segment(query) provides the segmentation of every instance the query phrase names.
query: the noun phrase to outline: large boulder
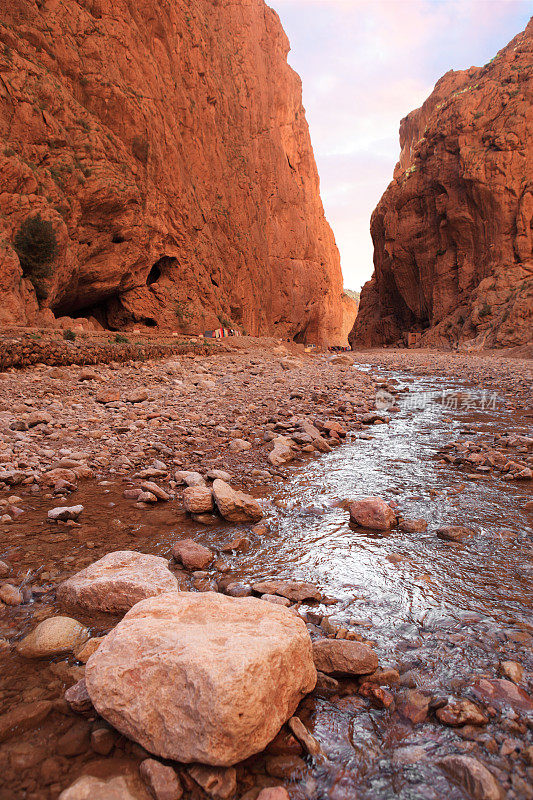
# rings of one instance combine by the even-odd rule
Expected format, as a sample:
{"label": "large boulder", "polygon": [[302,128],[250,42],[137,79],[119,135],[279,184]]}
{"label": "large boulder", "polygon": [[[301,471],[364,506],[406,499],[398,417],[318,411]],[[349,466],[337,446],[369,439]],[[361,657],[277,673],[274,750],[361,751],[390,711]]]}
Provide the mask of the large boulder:
{"label": "large boulder", "polygon": [[80,606],[89,610],[99,610],[109,612],[125,612],[141,600],[178,589],[178,582],[168,568],[168,561],[164,558],[131,551],[117,551],[108,554],[65,581],[58,587],[57,595],[61,602],[70,606]]}
{"label": "large boulder", "polygon": [[301,699],[314,688],[316,681],[310,638],[304,622],[285,608],[253,598],[233,598],[214,593],[172,592],[138,603],[106,637],[86,665],[86,683],[90,697],[99,714],[120,731],[157,756],[186,763],[195,762],[217,766],[230,766],[264,749],[294,712]]}
{"label": "large boulder", "polygon": [[370,529],[383,531],[391,529],[397,523],[397,517],[393,510],[382,498],[371,496],[351,503],[349,510],[351,520],[359,526]]}
{"label": "large boulder", "polygon": [[232,522],[255,522],[260,520],[263,516],[261,508],[256,500],[251,496],[235,490],[227,483],[217,478],[213,483],[212,491],[216,505],[221,516],[225,519]]}

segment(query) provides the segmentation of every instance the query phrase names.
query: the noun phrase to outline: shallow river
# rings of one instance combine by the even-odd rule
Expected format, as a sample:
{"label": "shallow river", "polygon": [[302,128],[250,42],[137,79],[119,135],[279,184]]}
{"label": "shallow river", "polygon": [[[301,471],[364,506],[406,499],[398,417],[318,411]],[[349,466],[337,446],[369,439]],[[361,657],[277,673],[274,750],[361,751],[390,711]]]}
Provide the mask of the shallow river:
{"label": "shallow river", "polygon": [[[391,422],[351,433],[345,445],[297,470],[265,500],[272,532],[261,540],[253,540],[249,551],[228,556],[235,578],[288,577],[313,581],[336,603],[314,609],[376,644],[381,666],[399,666],[405,685],[429,691],[433,696],[466,695],[474,677],[496,675],[499,660],[516,659],[531,671],[532,613],[531,559],[533,527],[522,505],[531,497],[530,483],[505,482],[495,475],[471,477],[441,460],[436,451],[457,437],[509,431],[527,432],[527,421],[506,410],[504,400],[439,381],[388,373],[411,392],[398,394],[400,411],[391,413]],[[473,745],[460,734],[433,721],[413,726],[392,710],[372,709],[356,696],[323,696],[305,700],[300,713],[320,742],[327,758],[290,774],[291,797],[342,798],[461,798],[463,793],[449,784],[436,762],[442,756],[475,747],[475,756],[507,773],[508,763],[497,750],[506,737],[525,738],[513,731],[514,712],[508,710],[509,727],[493,722],[481,732],[488,741]],[[52,533],[42,521],[50,501],[31,498],[24,525],[16,524],[0,541],[0,559],[8,554],[18,571],[42,569],[54,583],[111,550],[128,548],[166,555],[178,535],[194,536],[201,542],[218,548],[236,532],[226,524],[202,529],[188,521],[177,524],[168,505],[141,512],[122,498],[122,482],[81,487],[71,501],[85,504],[84,525],[67,533]],[[427,532],[410,534],[396,530],[384,536],[354,528],[340,502],[374,494],[396,502],[405,518],[426,518]],[[53,691],[48,670],[4,653],[0,681],[0,698],[4,712],[22,695],[37,700]],[[25,631],[35,625],[34,605],[0,611],[3,636]],[[444,524],[463,524],[479,531],[464,544],[451,544],[436,538],[435,529]],[[89,750],[65,762],[58,783],[65,787],[94,756]],[[41,727],[43,756],[53,754],[55,737],[64,729],[49,718]],[[107,631],[116,620],[78,615],[97,634]],[[50,797],[43,786],[41,796],[36,763],[25,784],[35,796]],[[5,797],[27,797],[19,774]],[[263,757],[250,760],[247,770],[261,775],[265,765]]]}

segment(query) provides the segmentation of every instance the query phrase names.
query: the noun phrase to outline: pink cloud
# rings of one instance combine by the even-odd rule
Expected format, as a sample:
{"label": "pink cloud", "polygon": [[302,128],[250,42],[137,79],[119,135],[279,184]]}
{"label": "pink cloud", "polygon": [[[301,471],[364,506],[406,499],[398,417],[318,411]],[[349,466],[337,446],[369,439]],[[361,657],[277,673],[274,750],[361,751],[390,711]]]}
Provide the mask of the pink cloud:
{"label": "pink cloud", "polygon": [[389,181],[399,153],[398,132],[400,119],[423,102],[440,76],[450,69],[463,69],[475,64],[483,64],[526,25],[531,7],[529,0],[268,0],[279,14],[292,45],[289,62],[302,76],[304,99],[320,176],[324,205],[339,245],[346,285],[355,288],[371,275],[372,255],[369,226],[371,212]]}

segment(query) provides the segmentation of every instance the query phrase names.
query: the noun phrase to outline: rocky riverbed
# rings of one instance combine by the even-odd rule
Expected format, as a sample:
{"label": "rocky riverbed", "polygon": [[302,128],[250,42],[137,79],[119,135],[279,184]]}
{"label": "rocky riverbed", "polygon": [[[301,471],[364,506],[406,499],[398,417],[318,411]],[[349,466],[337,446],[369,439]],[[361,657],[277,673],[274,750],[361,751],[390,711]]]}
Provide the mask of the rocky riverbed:
{"label": "rocky riverbed", "polygon": [[[190,354],[160,360],[56,368],[43,365],[0,375],[0,637],[1,798],[149,798],[210,797],[279,800],[290,798],[473,798],[530,797],[533,774],[531,642],[532,436],[531,361],[505,358],[387,351],[333,356],[270,340],[250,340],[221,344],[210,356]],[[164,600],[175,597],[192,598],[192,606]]]}

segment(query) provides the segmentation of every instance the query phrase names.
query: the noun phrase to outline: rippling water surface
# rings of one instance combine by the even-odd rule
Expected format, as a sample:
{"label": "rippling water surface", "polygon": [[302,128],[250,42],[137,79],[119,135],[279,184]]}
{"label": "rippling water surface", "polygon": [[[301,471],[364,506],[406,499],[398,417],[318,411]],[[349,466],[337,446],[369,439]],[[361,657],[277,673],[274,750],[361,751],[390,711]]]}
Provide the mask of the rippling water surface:
{"label": "rippling water surface", "polygon": [[[532,620],[531,556],[532,520],[522,507],[531,496],[530,483],[505,482],[497,475],[472,478],[438,458],[438,448],[459,437],[494,434],[505,430],[527,432],[527,422],[507,409],[503,400],[475,392],[435,379],[425,379],[394,373],[398,389],[408,384],[410,392],[398,394],[400,411],[391,414],[391,425],[376,425],[350,434],[345,445],[297,470],[265,500],[272,532],[260,539],[253,539],[249,551],[228,556],[234,577],[248,579],[271,576],[307,579],[320,585],[327,597],[338,602],[316,609],[375,643],[381,662],[412,673],[412,685],[446,695],[481,674],[496,675],[498,660],[515,655],[524,662],[524,646],[531,646]],[[307,764],[303,773],[287,771],[293,797],[369,799],[460,798],[461,792],[450,786],[437,765],[438,756],[456,752],[460,738],[453,730],[431,723],[410,727],[392,711],[362,708],[358,697],[320,698],[304,700],[300,713],[322,744],[327,761]],[[226,524],[200,529],[191,522],[176,524],[171,508],[162,504],[146,512],[136,511],[123,499],[120,481],[80,488],[75,501],[85,504],[84,524],[79,532],[52,533],[42,521],[47,501],[37,498],[27,514],[27,530],[10,532],[1,549],[22,569],[56,568],[57,580],[113,549],[136,549],[166,555],[177,536],[189,535],[218,548],[236,533]],[[374,494],[396,502],[405,518],[426,518],[428,531],[410,534],[396,530],[384,535],[352,527],[341,502]],[[13,654],[5,656],[0,696],[8,706],[19,697],[21,679],[32,698],[39,697],[49,677]],[[438,540],[435,528],[445,524],[461,524],[478,529],[477,535],[461,545]],[[7,611],[21,631],[36,624],[29,606]],[[95,633],[103,632],[115,623],[94,617],[85,619]],[[421,747],[420,759],[400,758],[406,747]],[[42,733],[52,745],[57,732],[45,726]],[[261,756],[250,764],[251,771],[265,770]]]}

